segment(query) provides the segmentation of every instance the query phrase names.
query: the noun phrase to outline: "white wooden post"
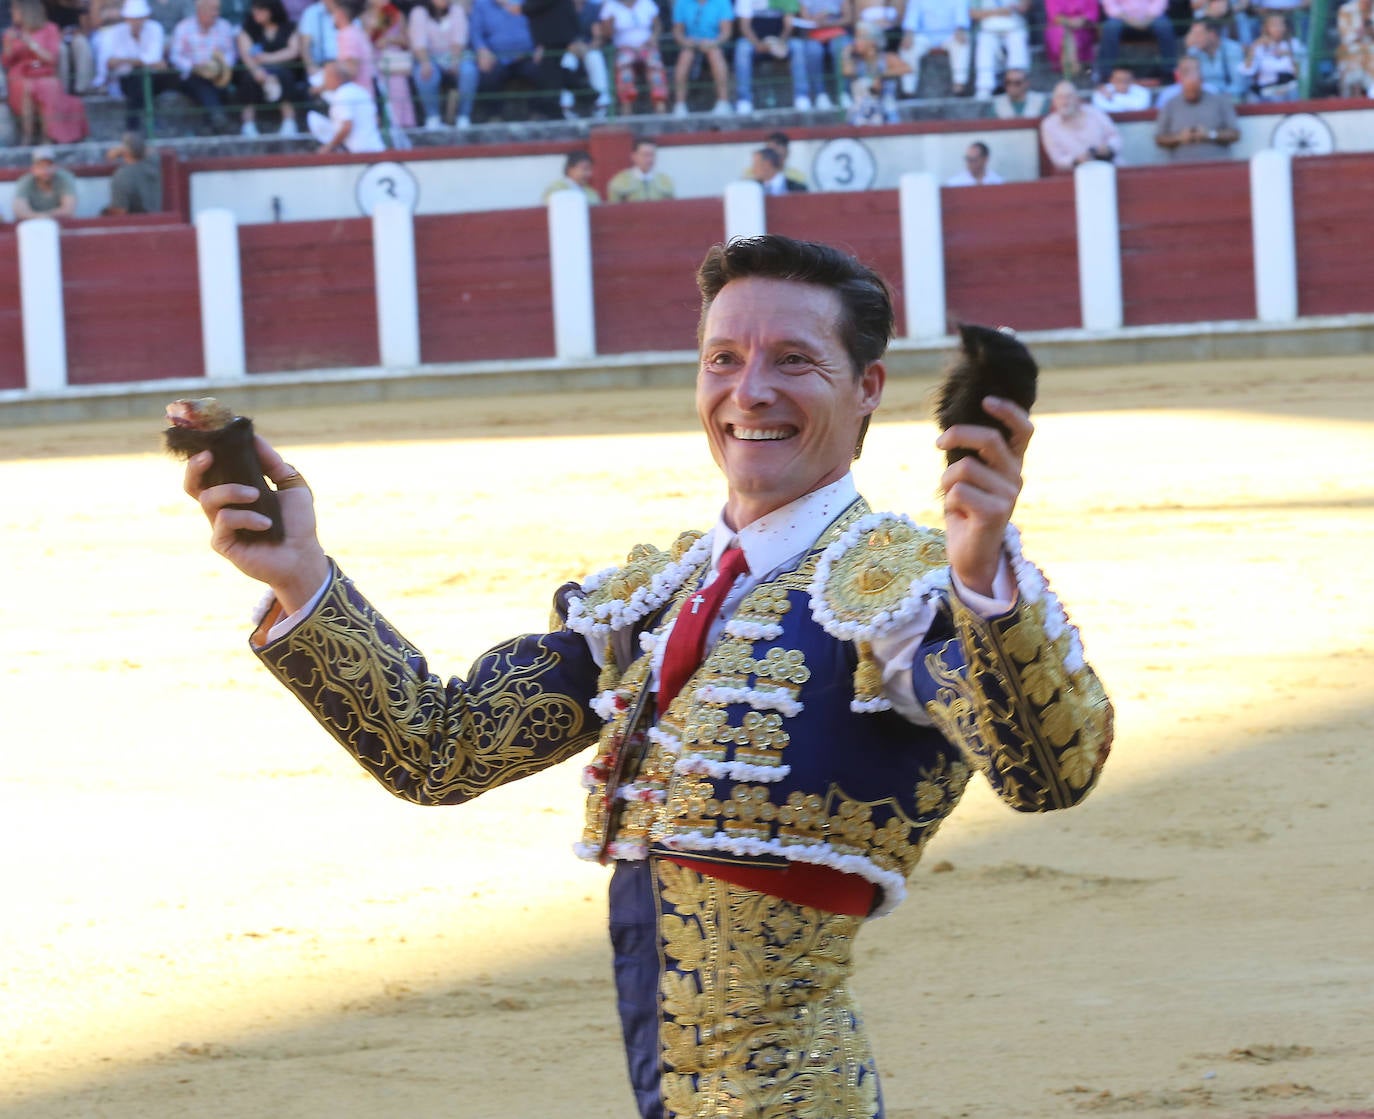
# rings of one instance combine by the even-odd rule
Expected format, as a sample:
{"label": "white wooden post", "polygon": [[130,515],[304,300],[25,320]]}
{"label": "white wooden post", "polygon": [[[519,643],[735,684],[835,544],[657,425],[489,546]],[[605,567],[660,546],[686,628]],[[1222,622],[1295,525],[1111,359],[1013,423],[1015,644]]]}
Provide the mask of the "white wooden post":
{"label": "white wooden post", "polygon": [[408,206],[399,201],[384,199],[377,203],[372,214],[374,274],[380,364],[387,370],[412,369],[420,364],[420,334],[413,216]]}
{"label": "white wooden post", "polygon": [[901,175],[899,182],[899,204],[906,335],[914,339],[942,338],[947,332],[947,316],[940,188],[935,175],[929,172],[914,172]]}
{"label": "white wooden post", "polygon": [[728,183],[724,196],[725,226],[726,242],[739,238],[765,235],[767,231],[765,200],[762,184],[751,180]]}
{"label": "white wooden post", "polygon": [[238,379],[246,376],[243,307],[239,243],[236,219],[231,209],[202,210],[195,218],[204,371],[207,378],[222,379]]}
{"label": "white wooden post", "polygon": [[553,314],[556,357],[564,362],[592,358],[596,351],[594,286],[589,203],[581,189],[565,189],[553,193],[548,200],[549,257],[551,274]]}
{"label": "white wooden post", "polygon": [[21,292],[22,331],[27,388],[33,391],[56,391],[65,388],[68,382],[64,306],[59,225],[54,219],[22,220],[17,227],[19,273]]}
{"label": "white wooden post", "polygon": [[1291,156],[1271,148],[1253,154],[1250,161],[1250,178],[1253,254],[1257,318],[1264,322],[1290,322],[1298,318],[1298,284]]}
{"label": "white wooden post", "polygon": [[1108,162],[1094,160],[1079,165],[1074,172],[1081,316],[1083,327],[1088,330],[1107,331],[1120,329],[1123,324],[1123,306],[1119,225],[1115,166]]}

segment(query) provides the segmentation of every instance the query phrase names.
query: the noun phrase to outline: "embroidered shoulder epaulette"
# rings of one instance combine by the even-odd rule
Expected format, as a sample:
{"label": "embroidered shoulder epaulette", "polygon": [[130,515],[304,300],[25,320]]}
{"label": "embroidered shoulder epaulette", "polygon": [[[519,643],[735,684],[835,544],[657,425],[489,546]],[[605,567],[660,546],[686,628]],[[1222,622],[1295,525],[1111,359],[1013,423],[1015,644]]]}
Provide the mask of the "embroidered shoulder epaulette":
{"label": "embroidered shoulder epaulette", "polygon": [[944,532],[918,525],[905,515],[879,512],[862,516],[822,552],[809,589],[812,617],[831,635],[856,644],[860,658],[855,672],[853,709],[860,712],[887,710],[891,704],[884,698],[881,674],[872,657],[871,641],[919,616],[949,584]]}
{"label": "embroidered shoulder epaulette", "polygon": [[571,602],[566,623],[569,628],[586,636],[601,638],[632,625],[667,603],[690,574],[706,561],[710,553],[709,537],[695,530],[681,533],[666,552],[648,544],[635,545],[623,565],[598,572],[582,584],[583,595]]}

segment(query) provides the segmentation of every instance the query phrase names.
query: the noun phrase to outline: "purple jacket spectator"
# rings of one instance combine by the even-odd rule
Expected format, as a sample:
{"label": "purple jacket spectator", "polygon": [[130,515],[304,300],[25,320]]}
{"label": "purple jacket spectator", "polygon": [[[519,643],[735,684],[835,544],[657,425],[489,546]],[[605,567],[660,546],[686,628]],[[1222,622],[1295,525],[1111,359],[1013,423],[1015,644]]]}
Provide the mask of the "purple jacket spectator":
{"label": "purple jacket spectator", "polygon": [[533,54],[535,46],[524,11],[513,14],[494,0],[474,0],[470,21],[470,45],[473,50],[487,49],[503,61]]}

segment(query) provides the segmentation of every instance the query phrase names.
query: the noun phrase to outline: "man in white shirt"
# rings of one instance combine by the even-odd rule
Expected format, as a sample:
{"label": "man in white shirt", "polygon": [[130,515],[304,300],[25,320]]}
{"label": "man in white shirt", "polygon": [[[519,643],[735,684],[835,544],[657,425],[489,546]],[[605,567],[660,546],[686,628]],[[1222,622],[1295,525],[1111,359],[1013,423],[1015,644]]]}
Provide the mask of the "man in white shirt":
{"label": "man in white shirt", "polygon": [[922,58],[932,50],[944,50],[948,55],[951,80],[951,93],[962,96],[968,91],[972,53],[972,42],[968,0],[909,0],[902,22],[902,36],[899,54],[911,69],[900,78],[902,93],[909,97],[917,94]]}
{"label": "man in white shirt", "polygon": [[1010,806],[1035,813],[1078,803],[1095,782],[1111,741],[1112,711],[1072,626],[1010,526],[1032,422],[1012,401],[984,396],[980,423],[954,423],[935,442],[953,461],[943,473],[944,533],[866,507],[849,472],[886,382],[882,357],[895,329],[889,288],[877,274],[832,247],[770,236],[738,239],[710,250],[697,275],[702,301],[696,405],[710,451],[725,476],[725,503],[708,533],[684,532],[665,549],[638,546],[623,566],[559,589],[554,631],[507,642],[478,660],[468,678],[443,681],[326,555],[316,537],[312,495],[298,472],[260,442],[261,467],[278,488],[285,536],[279,544],[239,539],[237,530],[261,531],[269,518],[239,506],[258,491],[234,484],[204,488],[205,453],[190,459],[185,484],[213,522],[212,547],[272,592],[252,642],[261,660],[381,784],[414,803],[458,803],[597,746],[582,778],[589,791],[580,856],[614,866],[609,895],[618,1009],[639,1119],[694,1115],[792,1115],[803,1100],[819,1115],[874,1119],[883,1112],[876,1065],[849,984],[852,940],[866,919],[894,908],[928,838],[955,806],[976,768]]}
{"label": "man in white shirt", "polygon": [[313,137],[322,145],[321,152],[346,151],[352,153],[382,152],[386,148],[379,130],[375,97],[355,82],[345,79],[336,60],[323,65],[323,96],[330,108],[328,116],[312,110],[307,117],[308,127]]}
{"label": "man in white shirt", "polygon": [[151,18],[151,9],[146,0],[123,0],[120,22],[102,31],[97,39],[96,83],[99,88],[116,82],[127,104],[126,124],[129,131],[142,131],[142,115],[158,92],[177,87],[176,75],[169,69],[165,57],[166,43],[163,27]]}
{"label": "man in white shirt", "polygon": [[1094,91],[1092,105],[1099,110],[1111,114],[1147,110],[1151,107],[1152,95],[1150,89],[1135,82],[1133,73],[1129,67],[1117,66],[1112,69],[1107,83]]}
{"label": "man in white shirt", "polygon": [[964,158],[965,169],[947,180],[944,185],[951,187],[990,185],[998,185],[1004,182],[1001,176],[989,168],[990,150],[986,144],[981,141],[974,141],[967,147]]}
{"label": "man in white shirt", "polygon": [[991,98],[1000,64],[1007,68],[1028,71],[1030,66],[1028,29],[1025,16],[1031,0],[970,0],[970,16],[975,28],[975,95],[981,98]]}

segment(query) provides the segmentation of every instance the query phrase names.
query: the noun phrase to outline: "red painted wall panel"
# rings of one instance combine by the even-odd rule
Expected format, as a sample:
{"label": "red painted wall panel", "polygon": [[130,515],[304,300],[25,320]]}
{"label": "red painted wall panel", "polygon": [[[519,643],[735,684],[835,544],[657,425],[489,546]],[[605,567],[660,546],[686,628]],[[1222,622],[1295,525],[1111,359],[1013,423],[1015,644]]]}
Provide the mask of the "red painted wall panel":
{"label": "red painted wall panel", "polygon": [[356,366],[375,366],[379,361],[373,270],[371,220],[359,219],[240,226],[239,234],[244,303],[246,364],[249,373]]}
{"label": "red painted wall panel", "polygon": [[1293,160],[1293,178],[1300,315],[1317,315],[1368,312],[1374,305],[1374,253],[1370,247],[1370,184],[1374,179],[1374,154],[1365,153]]}
{"label": "red painted wall panel", "polygon": [[204,375],[195,231],[186,224],[151,228],[145,227],[63,229],[61,247],[69,381],[72,385],[133,382]]}
{"label": "red painted wall panel", "polygon": [[1009,326],[1018,330],[1074,328],[1081,325],[1077,263],[1077,241],[1073,183],[1067,178],[987,187],[948,188],[941,191],[942,221],[945,245],[946,302],[951,323],[960,321]]}
{"label": "red painted wall panel", "polygon": [[534,208],[498,212],[420,216],[415,222],[422,362],[452,362],[507,358],[550,357],[555,353],[546,209]]}
{"label": "red painted wall panel", "polygon": [[905,328],[898,192],[892,191],[794,194],[767,199],[767,222],[769,232],[804,240],[819,240],[843,248],[879,272],[893,289],[897,314],[897,335],[903,335]]}
{"label": "red painted wall panel", "polygon": [[18,263],[17,235],[11,230],[0,233],[0,389],[21,389],[26,387]]}
{"label": "red painted wall panel", "polygon": [[696,324],[700,302],[693,276],[707,250],[724,238],[724,207],[720,199],[694,199],[658,202],[599,205],[591,209],[593,267],[596,290],[596,346],[601,353],[694,349]]}
{"label": "red painted wall panel", "polygon": [[1239,161],[1123,170],[1118,176],[1118,199],[1121,239],[1124,322],[1128,325],[1245,319],[1255,316],[1253,255],[1250,213],[1248,163]]}

